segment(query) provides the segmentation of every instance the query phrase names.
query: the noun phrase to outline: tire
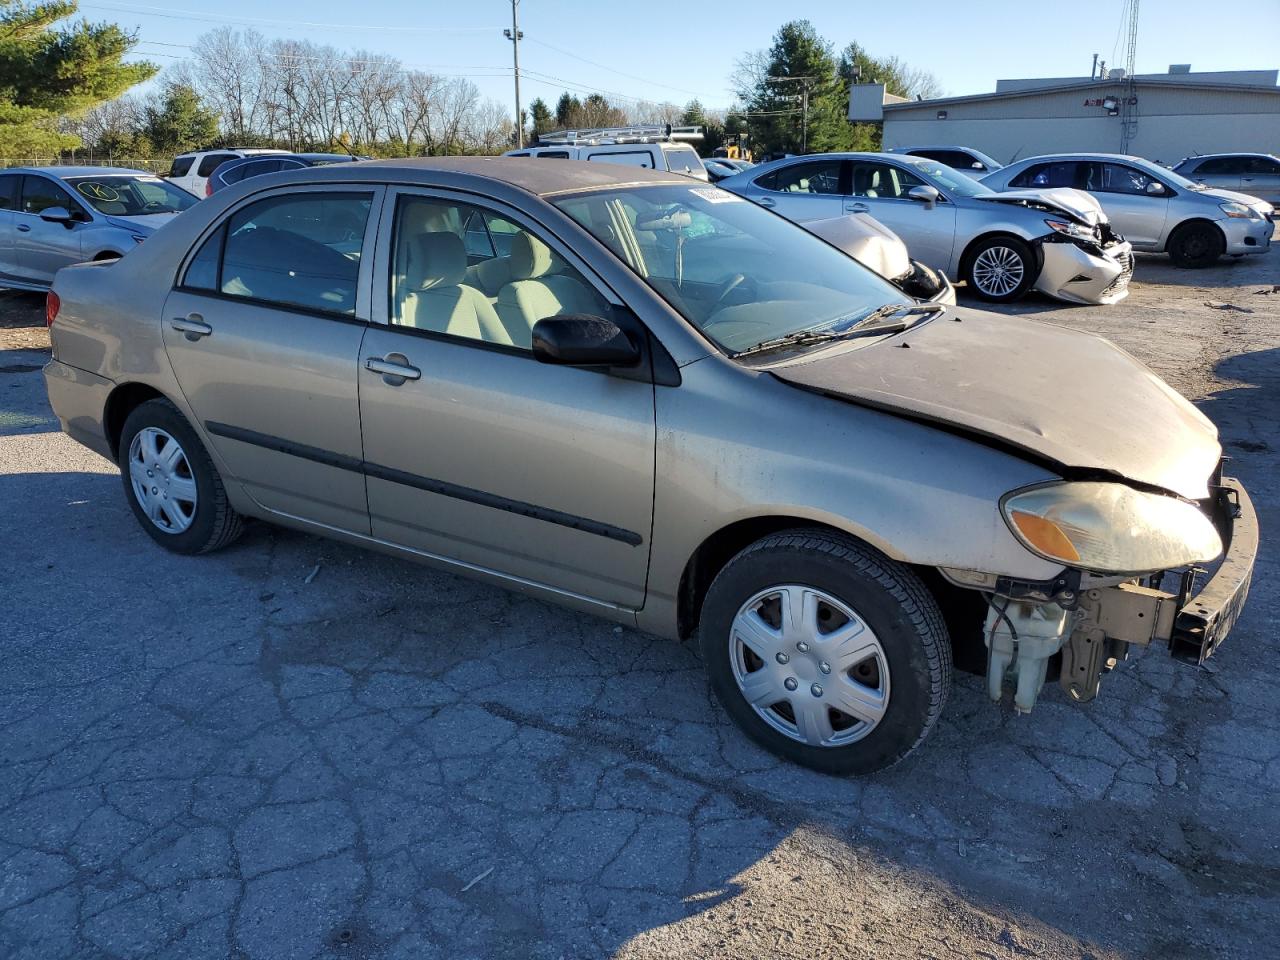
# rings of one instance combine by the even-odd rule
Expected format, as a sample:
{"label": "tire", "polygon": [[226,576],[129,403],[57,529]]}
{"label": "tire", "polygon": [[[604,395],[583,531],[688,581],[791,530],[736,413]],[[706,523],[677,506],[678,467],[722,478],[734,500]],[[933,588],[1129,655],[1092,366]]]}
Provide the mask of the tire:
{"label": "tire", "polygon": [[229,504],[223,483],[202,443],[180,412],[168,400],[154,399],[141,404],[125,418],[119,446],[119,459],[126,498],[141,526],[158,544],[175,553],[192,555],[218,550],[236,540],[243,530],[242,518]]}
{"label": "tire", "polygon": [[1167,250],[1175,265],[1185,268],[1203,268],[1209,266],[1218,260],[1225,251],[1226,241],[1221,231],[1211,223],[1203,222],[1193,222],[1182,225],[1175,229],[1167,244]]}
{"label": "tire", "polygon": [[967,254],[962,273],[968,287],[978,298],[991,302],[1012,302],[1022,297],[1032,285],[1039,273],[1039,265],[1030,247],[1018,238],[1010,236],[996,236],[980,240]]}
{"label": "tire", "polygon": [[[747,735],[774,754],[829,774],[866,774],[889,767],[906,756],[922,741],[939,718],[951,685],[952,655],[947,630],[936,602],[913,571],[849,537],[825,531],[793,530],[766,537],[741,551],[720,571],[708,591],[700,618],[699,643],[712,688],[726,711]],[[777,628],[785,609],[802,610],[798,626],[786,631]],[[807,632],[804,625],[824,622],[831,629]]]}

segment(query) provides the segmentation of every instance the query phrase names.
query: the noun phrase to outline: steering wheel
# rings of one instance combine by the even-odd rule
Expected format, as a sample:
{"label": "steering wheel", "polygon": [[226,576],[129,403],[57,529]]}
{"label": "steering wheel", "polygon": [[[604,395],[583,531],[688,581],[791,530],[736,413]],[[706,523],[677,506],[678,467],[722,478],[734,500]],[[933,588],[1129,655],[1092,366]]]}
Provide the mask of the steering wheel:
{"label": "steering wheel", "polygon": [[732,293],[737,290],[745,284],[752,288],[756,287],[756,281],[739,272],[727,277],[721,284],[712,304],[712,310],[717,309],[722,306]]}

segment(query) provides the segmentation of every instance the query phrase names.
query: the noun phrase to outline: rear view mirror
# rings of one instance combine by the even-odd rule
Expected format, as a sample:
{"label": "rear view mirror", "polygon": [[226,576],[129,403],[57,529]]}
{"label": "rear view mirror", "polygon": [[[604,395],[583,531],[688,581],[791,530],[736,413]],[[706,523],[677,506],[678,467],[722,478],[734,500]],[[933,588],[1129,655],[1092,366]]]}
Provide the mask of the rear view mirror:
{"label": "rear view mirror", "polygon": [[940,196],[939,192],[936,188],[926,185],[918,185],[910,189],[907,194],[908,198],[915,201],[924,203],[927,208],[932,208],[938,200]]}
{"label": "rear view mirror", "polygon": [[631,337],[611,320],[602,317],[582,314],[568,314],[549,317],[536,322],[532,331],[532,351],[536,360],[543,363],[571,366],[593,366],[626,367],[637,365],[641,359],[641,350]]}

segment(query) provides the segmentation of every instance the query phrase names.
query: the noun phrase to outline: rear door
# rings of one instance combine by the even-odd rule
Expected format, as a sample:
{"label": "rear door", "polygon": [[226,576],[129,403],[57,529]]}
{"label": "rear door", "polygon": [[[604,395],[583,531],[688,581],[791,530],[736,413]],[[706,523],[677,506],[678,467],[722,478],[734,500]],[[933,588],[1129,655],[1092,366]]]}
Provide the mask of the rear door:
{"label": "rear door", "polygon": [[1232,190],[1241,190],[1241,180],[1249,158],[1241,156],[1221,156],[1207,158],[1200,161],[1188,178],[1211,187]]}
{"label": "rear door", "polygon": [[14,278],[19,276],[16,260],[15,230],[16,222],[16,209],[20,198],[21,182],[21,174],[0,174],[0,276]]}
{"label": "rear door", "polygon": [[955,242],[956,206],[944,198],[931,206],[909,198],[908,193],[913,187],[927,185],[921,178],[904,167],[883,161],[856,158],[851,160],[850,193],[845,199],[843,210],[848,213],[868,213],[897,234],[906,245],[911,258],[944,273],[948,273]]}
{"label": "rear door", "polygon": [[829,157],[786,164],[753,180],[754,189],[747,194],[754,201],[795,222],[804,222],[841,216],[844,212],[843,208],[848,162],[836,157]]}
{"label": "rear door", "polygon": [[[22,190],[15,232],[15,257],[18,276],[34,283],[50,284],[57,269],[82,260],[82,236],[85,224],[93,219],[83,206],[62,186],[50,178],[26,173],[22,179]],[[76,219],[69,223],[45,221],[39,214],[54,207],[65,208]]]}
{"label": "rear door", "polygon": [[369,533],[360,433],[356,364],[369,310],[369,258],[383,188],[294,187],[240,204],[200,241],[167,299],[163,321],[164,344],[185,397],[223,462],[259,504],[271,511],[362,534]]}
{"label": "rear door", "polygon": [[1257,156],[1249,158],[1241,179],[1240,192],[1261,198],[1273,204],[1280,204],[1280,161],[1272,157]]}

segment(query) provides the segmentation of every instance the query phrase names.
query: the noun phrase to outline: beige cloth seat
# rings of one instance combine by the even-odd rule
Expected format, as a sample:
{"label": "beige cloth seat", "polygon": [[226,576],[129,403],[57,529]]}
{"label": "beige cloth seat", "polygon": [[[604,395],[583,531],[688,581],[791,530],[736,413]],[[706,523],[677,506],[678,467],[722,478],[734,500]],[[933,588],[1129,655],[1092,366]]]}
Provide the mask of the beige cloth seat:
{"label": "beige cloth seat", "polygon": [[407,237],[401,247],[407,251],[397,296],[400,301],[399,322],[404,325],[483,341],[510,345],[513,341],[490,302],[480,291],[463,283],[467,270],[467,259],[463,239],[453,232],[436,232]]}
{"label": "beige cloth seat", "polygon": [[512,281],[500,289],[497,300],[497,311],[516,346],[530,347],[532,341],[531,330],[537,321],[554,315],[575,313],[600,315],[606,308],[601,298],[582,281],[572,276],[556,273],[557,259],[546,244],[526,232],[513,236],[509,265]]}

